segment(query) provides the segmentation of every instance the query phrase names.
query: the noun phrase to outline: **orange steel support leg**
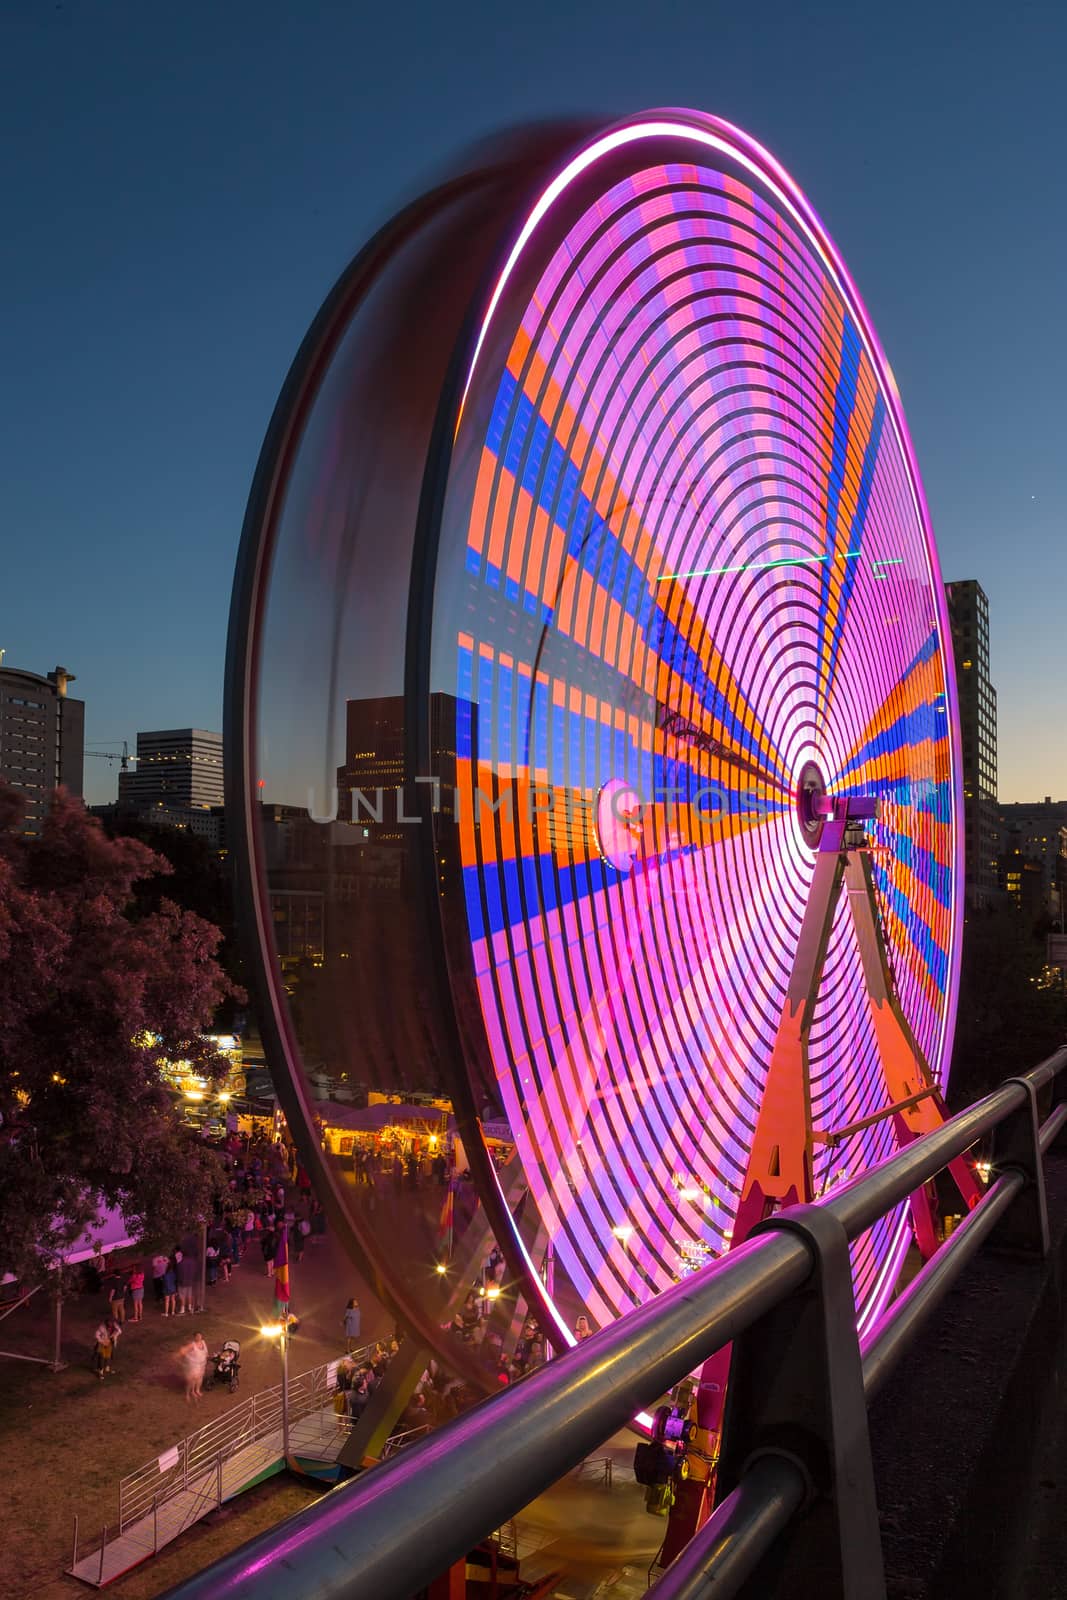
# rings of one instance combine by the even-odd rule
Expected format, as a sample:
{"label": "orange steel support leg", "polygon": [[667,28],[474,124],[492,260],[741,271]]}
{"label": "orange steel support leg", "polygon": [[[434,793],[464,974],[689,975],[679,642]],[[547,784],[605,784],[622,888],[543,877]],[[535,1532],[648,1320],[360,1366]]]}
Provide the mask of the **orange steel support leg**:
{"label": "orange steel support leg", "polygon": [[[824,825],[790,983],[771,1058],[729,1247],[742,1243],[757,1224],[779,1209],[813,1200],[813,1145],[833,1137],[812,1130],[808,1041],[841,886],[848,894],[888,1097],[887,1110],[916,1096],[914,1103],[891,1111],[900,1146],[942,1124],[947,1114],[944,1101],[898,1001],[881,929],[869,854],[864,841],[850,839],[846,800]],[[707,1519],[714,1490],[714,1469],[706,1464],[717,1459],[731,1351],[726,1346],[704,1364],[690,1415],[696,1425],[689,1479],[679,1484],[660,1559],[664,1566],[675,1558]],[[911,1197],[911,1216],[917,1244],[925,1259],[937,1248],[936,1205],[932,1187],[926,1185]],[[968,1209],[976,1205],[982,1191],[967,1160],[959,1157],[949,1168]]]}
{"label": "orange steel support leg", "polygon": [[[825,825],[790,982],[769,1066],[732,1234],[731,1248],[743,1242],[754,1226],[778,1209],[812,1200],[812,1139],[807,1041],[844,871],[844,822],[833,819]],[[696,1430],[693,1442],[698,1457],[717,1459],[731,1349],[725,1346],[704,1364],[694,1401]],[[712,1469],[702,1479],[694,1475],[679,1485],[660,1559],[664,1566],[676,1557],[708,1517],[715,1476]]]}
{"label": "orange steel support leg", "polygon": [[466,1600],[467,1589],[466,1578],[466,1557],[453,1564],[447,1571],[432,1581],[427,1590],[427,1600]]}
{"label": "orange steel support leg", "polygon": [[[845,882],[863,968],[882,1069],[891,1105],[927,1089],[932,1092],[898,1113],[913,1138],[935,1130],[947,1119],[945,1102],[899,1003],[880,926],[869,852],[863,849],[850,852],[845,871]],[[968,1209],[975,1207],[983,1192],[967,1159],[960,1156],[948,1168]]]}

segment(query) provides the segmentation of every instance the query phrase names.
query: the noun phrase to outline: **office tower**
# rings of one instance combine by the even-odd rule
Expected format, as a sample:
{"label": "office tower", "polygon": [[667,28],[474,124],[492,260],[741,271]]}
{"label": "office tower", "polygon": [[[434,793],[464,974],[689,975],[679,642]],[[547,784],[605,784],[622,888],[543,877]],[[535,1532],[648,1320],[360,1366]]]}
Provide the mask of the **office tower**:
{"label": "office tower", "polygon": [[989,905],[997,893],[1000,846],[997,799],[996,694],[989,675],[989,625],[987,597],[976,579],[946,584],[955,656],[962,736],[967,903],[976,908]]}
{"label": "office tower", "polygon": [[143,811],[159,807],[175,810],[207,810],[224,804],[222,734],[192,728],[138,732],[136,769],[119,773],[119,806],[124,809]]}
{"label": "office tower", "polygon": [[1040,892],[1042,908],[1056,916],[1062,913],[1061,897],[1067,885],[1067,801],[1054,801],[1047,795],[1041,802],[1023,802],[1000,805],[998,813],[1002,856],[1001,887],[1012,891],[1015,886],[1005,880],[1009,866],[1016,871],[1019,858],[1041,869]]}
{"label": "office tower", "polygon": [[0,774],[22,793],[28,801],[24,832],[39,834],[53,790],[60,784],[80,798],[83,792],[84,730],[84,702],[68,695],[68,686],[75,676],[60,665],[45,676],[4,666],[0,660]]}

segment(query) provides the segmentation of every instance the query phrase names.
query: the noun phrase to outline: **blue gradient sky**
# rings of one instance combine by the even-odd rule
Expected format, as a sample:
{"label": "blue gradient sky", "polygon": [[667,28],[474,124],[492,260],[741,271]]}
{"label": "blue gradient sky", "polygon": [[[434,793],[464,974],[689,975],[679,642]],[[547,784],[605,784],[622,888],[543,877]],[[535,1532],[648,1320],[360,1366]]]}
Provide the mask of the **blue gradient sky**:
{"label": "blue gradient sky", "polygon": [[[946,578],[977,577],[990,595],[993,679],[999,692],[1001,798],[1067,796],[1062,677],[1067,616],[1066,210],[1064,205],[1066,9],[1056,4],[740,4],[696,0],[390,5],[185,0],[181,6],[0,0],[0,276],[5,304],[0,334],[0,640],[8,664],[45,672],[59,661],[77,674],[91,741],[133,739],[139,727],[221,726],[221,679],[233,558],[258,447],[286,368],[325,291],[370,231],[463,146],[513,121],[561,113],[615,114],[662,104],[690,104],[739,122],[771,148],[809,193],[851,265],[897,374],[923,472]],[[90,799],[112,798],[116,774],[99,761],[86,763]]]}

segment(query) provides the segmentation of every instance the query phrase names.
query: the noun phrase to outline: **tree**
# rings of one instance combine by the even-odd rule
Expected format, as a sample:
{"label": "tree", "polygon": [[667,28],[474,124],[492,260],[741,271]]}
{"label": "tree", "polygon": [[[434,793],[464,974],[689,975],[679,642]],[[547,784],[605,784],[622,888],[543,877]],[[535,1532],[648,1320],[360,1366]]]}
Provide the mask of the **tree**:
{"label": "tree", "polygon": [[227,1066],[202,1036],[222,1003],[241,997],[216,960],[221,934],[210,922],[163,899],[150,911],[137,906],[137,884],[168,869],[158,856],[137,840],[109,838],[77,801],[58,789],[39,839],[20,833],[24,805],[17,792],[0,779],[0,1217],[0,1270],[35,1278],[105,1205],[119,1208],[133,1233],[174,1237],[210,1211],[222,1179],[221,1161],[180,1119],[159,1068],[161,1060],[188,1060],[195,1072],[217,1081]]}
{"label": "tree", "polygon": [[[164,897],[205,919],[219,929],[222,936],[217,960],[235,985],[244,986],[244,974],[235,928],[231,868],[229,862],[204,839],[181,827],[153,827],[138,814],[116,811],[102,822],[108,837],[131,837],[146,845],[163,863],[158,873],[138,881],[134,887],[135,904],[139,912],[157,909]],[[217,1021],[222,1031],[233,1031],[234,1018],[225,1006]]]}

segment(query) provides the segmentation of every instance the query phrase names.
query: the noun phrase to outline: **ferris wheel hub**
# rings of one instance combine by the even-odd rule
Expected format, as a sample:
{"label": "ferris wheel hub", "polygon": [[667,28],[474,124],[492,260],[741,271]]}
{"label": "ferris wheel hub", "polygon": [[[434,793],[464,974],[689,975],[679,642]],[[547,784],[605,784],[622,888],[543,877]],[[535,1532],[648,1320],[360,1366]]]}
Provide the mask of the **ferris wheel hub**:
{"label": "ferris wheel hub", "polygon": [[813,850],[818,850],[824,826],[828,816],[832,814],[833,802],[827,791],[825,779],[817,763],[809,761],[801,769],[796,790],[796,802],[797,814],[804,843]]}

